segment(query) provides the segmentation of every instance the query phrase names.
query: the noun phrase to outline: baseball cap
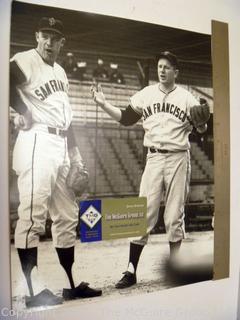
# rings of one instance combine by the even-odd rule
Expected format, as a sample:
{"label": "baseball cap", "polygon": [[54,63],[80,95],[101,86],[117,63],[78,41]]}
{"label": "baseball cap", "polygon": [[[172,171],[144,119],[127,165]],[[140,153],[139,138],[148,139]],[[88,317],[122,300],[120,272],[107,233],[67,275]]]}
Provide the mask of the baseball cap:
{"label": "baseball cap", "polygon": [[170,52],[168,51],[163,51],[165,52],[161,52],[157,57],[157,61],[159,61],[160,58],[164,58],[168,60],[175,68],[178,68],[179,66],[178,60],[176,56]]}
{"label": "baseball cap", "polygon": [[40,19],[38,27],[38,31],[52,31],[59,34],[63,36],[63,24],[61,20],[58,20],[52,17],[51,18],[45,17],[44,17]]}

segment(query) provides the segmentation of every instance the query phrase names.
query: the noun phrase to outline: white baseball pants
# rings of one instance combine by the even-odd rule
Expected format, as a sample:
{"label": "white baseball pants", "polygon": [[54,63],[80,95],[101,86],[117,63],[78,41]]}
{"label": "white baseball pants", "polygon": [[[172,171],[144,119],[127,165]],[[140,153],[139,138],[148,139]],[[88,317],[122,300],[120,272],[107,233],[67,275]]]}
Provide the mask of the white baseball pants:
{"label": "white baseball pants", "polygon": [[20,203],[18,210],[19,219],[15,231],[15,246],[18,248],[29,248],[38,246],[39,235],[45,232],[45,225],[48,211],[53,222],[52,227],[53,246],[61,248],[67,248],[74,245],[76,238],[76,228],[78,221],[78,207],[76,203],[74,193],[66,185],[66,178],[70,168],[70,164],[67,147],[67,138],[48,133],[47,127],[43,125],[35,125],[29,130],[19,132],[13,152],[13,168],[16,172],[18,176],[18,184]]}
{"label": "white baseball pants", "polygon": [[140,238],[132,241],[132,242],[140,245],[144,245],[147,243],[149,234],[157,222],[160,203],[165,189],[165,201],[164,222],[168,240],[172,242],[177,242],[185,237],[184,212],[184,207],[189,189],[190,176],[191,172],[190,161],[190,155],[189,151],[179,151],[181,152],[158,153],[148,153],[146,165],[141,181],[139,197],[147,197],[147,233]]}

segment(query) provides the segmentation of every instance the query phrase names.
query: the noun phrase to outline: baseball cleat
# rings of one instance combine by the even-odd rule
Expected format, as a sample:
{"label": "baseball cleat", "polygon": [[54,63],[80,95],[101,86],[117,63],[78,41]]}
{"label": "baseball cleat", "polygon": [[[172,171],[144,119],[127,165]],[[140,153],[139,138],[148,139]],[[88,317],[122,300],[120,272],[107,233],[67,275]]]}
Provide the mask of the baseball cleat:
{"label": "baseball cleat", "polygon": [[129,287],[135,284],[136,284],[137,280],[136,278],[136,274],[134,273],[132,273],[128,271],[127,271],[123,273],[124,275],[120,281],[114,286],[119,289],[120,289]]}
{"label": "baseball cleat", "polygon": [[38,294],[33,296],[25,296],[25,303],[27,308],[31,307],[44,306],[49,306],[61,304],[63,303],[63,301],[62,297],[59,297],[53,294],[50,290],[46,289],[45,289]]}
{"label": "baseball cleat", "polygon": [[87,286],[90,284],[83,282],[81,282],[78,287],[71,289],[63,289],[63,293],[62,293],[64,300],[71,300],[81,298],[88,298],[100,296],[102,295],[102,290],[98,289],[89,288],[91,287]]}

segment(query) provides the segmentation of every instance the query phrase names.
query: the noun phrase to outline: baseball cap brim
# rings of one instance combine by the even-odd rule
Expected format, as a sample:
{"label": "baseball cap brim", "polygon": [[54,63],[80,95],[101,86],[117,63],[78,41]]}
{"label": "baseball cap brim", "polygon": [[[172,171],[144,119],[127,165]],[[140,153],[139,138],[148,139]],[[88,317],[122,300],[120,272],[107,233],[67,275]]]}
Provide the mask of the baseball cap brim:
{"label": "baseball cap brim", "polygon": [[38,30],[41,31],[48,31],[59,34],[59,35],[64,36],[63,33],[56,29],[52,28],[42,28]]}

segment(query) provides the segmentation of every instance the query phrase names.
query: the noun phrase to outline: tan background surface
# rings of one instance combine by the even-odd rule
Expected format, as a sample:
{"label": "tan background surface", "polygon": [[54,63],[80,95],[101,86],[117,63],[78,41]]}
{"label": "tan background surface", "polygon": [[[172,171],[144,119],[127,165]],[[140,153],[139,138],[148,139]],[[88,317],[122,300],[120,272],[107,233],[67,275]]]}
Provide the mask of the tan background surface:
{"label": "tan background surface", "polygon": [[214,278],[215,280],[230,276],[229,275],[230,236],[230,111],[229,88],[229,67],[228,32],[228,24],[216,21],[212,21],[212,48],[213,70],[214,111],[214,153],[215,163],[214,167],[215,181],[215,223],[214,246]]}

